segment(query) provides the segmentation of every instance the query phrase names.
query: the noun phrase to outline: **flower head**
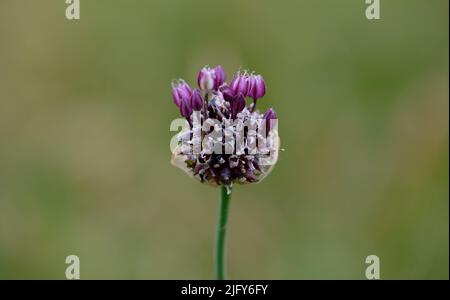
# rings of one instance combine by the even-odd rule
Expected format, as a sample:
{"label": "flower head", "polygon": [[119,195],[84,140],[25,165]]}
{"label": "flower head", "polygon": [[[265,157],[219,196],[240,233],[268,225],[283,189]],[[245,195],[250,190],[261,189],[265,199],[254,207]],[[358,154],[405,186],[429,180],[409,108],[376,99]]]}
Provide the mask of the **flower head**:
{"label": "flower head", "polygon": [[[188,120],[189,126],[178,134],[178,143],[173,152],[172,163],[183,170],[190,176],[195,178],[204,183],[215,185],[230,185],[234,183],[242,184],[259,182],[268,175],[277,161],[279,149],[279,139],[276,125],[277,117],[275,111],[271,108],[263,114],[255,109],[256,100],[264,97],[266,88],[264,80],[261,75],[256,75],[238,72],[233,78],[229,85],[225,82],[226,76],[222,67],[218,66],[214,68],[204,67],[199,73],[197,81],[200,89],[191,90],[183,80],[174,86],[172,92],[175,104],[179,107],[181,115]],[[246,97],[251,97],[255,102],[247,106]]]}

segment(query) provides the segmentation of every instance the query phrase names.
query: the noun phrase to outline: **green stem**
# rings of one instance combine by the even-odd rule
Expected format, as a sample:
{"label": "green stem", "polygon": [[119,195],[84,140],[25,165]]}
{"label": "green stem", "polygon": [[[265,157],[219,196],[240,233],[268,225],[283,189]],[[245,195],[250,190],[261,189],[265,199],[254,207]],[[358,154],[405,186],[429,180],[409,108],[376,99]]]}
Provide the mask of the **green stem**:
{"label": "green stem", "polygon": [[253,105],[251,109],[252,114],[253,113],[255,109],[257,101],[258,100],[254,99]]}
{"label": "green stem", "polygon": [[231,187],[222,186],[220,187],[221,191],[220,204],[218,216],[219,217],[217,225],[215,257],[216,277],[219,281],[225,279],[225,245],[228,214],[229,206],[231,195]]}

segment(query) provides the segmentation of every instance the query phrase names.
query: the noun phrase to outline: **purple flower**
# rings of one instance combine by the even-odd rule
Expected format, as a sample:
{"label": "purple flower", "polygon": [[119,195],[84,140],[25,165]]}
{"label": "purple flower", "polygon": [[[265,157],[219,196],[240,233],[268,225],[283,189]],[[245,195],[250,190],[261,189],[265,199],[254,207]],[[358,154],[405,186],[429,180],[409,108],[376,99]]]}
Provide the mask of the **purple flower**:
{"label": "purple flower", "polygon": [[[225,72],[221,66],[213,68],[205,67],[199,72],[197,80],[199,87],[193,90],[182,80],[172,85],[172,95],[182,115],[191,126],[180,133],[178,143],[173,153],[172,163],[193,177],[204,183],[215,185],[225,185],[253,183],[259,182],[269,174],[278,159],[279,147],[279,140],[277,132],[273,131],[265,136],[256,128],[251,126],[261,126],[260,120],[266,127],[266,133],[270,132],[274,126],[271,121],[277,118],[275,111],[271,109],[267,110],[264,114],[255,108],[256,101],[265,96],[266,88],[263,76],[239,72],[233,78],[231,82],[227,85]],[[246,105],[246,96],[254,99],[253,104]],[[195,126],[196,120],[200,120],[200,127]],[[253,151],[252,145],[257,145],[257,152]],[[221,131],[217,137],[215,134],[217,130]],[[195,145],[201,145],[195,152]],[[190,137],[186,142],[183,137]]]}
{"label": "purple flower", "polygon": [[190,103],[190,99],[183,98],[181,102],[179,109],[180,107],[180,113],[183,117],[188,118],[192,115],[193,111],[193,110]]}
{"label": "purple flower", "polygon": [[236,119],[238,113],[240,113],[246,106],[246,104],[244,96],[240,93],[235,97],[234,97],[232,101],[231,102],[231,117],[232,119]]}
{"label": "purple flower", "polygon": [[262,98],[265,95],[266,91],[266,87],[265,82],[262,76],[260,75],[251,75],[249,79],[250,83],[249,91],[248,96],[249,96],[255,100]]}
{"label": "purple flower", "polygon": [[266,132],[269,133],[272,128],[272,124],[271,120],[276,120],[277,118],[277,116],[275,112],[272,108],[269,108],[265,113],[263,117],[266,121]]}
{"label": "purple flower", "polygon": [[198,85],[201,90],[209,92],[210,91],[215,87],[215,70],[208,67],[203,67],[205,68],[202,68],[198,75],[197,81]]}
{"label": "purple flower", "polygon": [[233,94],[235,95],[242,94],[245,98],[248,94],[249,88],[249,78],[247,74],[243,73],[245,74],[237,73],[233,79],[230,84],[230,88]]}
{"label": "purple flower", "polygon": [[174,102],[177,107],[180,107],[181,103],[183,99],[190,99],[190,98],[192,94],[192,90],[188,84],[184,81],[183,80],[179,80],[179,81],[172,83],[172,97]]}
{"label": "purple flower", "polygon": [[226,74],[222,66],[219,65],[215,67],[214,72],[215,77],[214,80],[214,89],[217,90],[219,89],[226,80]]}
{"label": "purple flower", "polygon": [[197,82],[200,89],[207,92],[212,91],[212,90],[217,91],[222,85],[226,79],[226,74],[222,66],[219,65],[212,69],[207,66],[201,69],[198,75]]}
{"label": "purple flower", "polygon": [[224,85],[220,88],[220,92],[221,92],[224,99],[225,100],[229,102],[231,102],[233,100],[234,96],[234,94],[231,89],[228,85]]}
{"label": "purple flower", "polygon": [[203,105],[203,100],[200,91],[197,89],[195,89],[192,94],[190,100],[190,104],[194,111],[199,111],[202,109]]}

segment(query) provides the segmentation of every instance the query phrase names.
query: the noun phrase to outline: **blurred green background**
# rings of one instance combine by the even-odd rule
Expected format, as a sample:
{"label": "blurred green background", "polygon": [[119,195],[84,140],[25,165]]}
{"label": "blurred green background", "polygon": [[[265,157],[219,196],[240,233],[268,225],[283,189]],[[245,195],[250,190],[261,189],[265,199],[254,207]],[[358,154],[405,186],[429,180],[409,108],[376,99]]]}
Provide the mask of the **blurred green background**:
{"label": "blurred green background", "polygon": [[213,277],[213,245],[219,190],[197,183],[169,164],[170,122],[179,115],[170,97],[170,81],[181,76],[194,86],[198,70],[205,64],[225,66],[229,76],[241,66],[263,74],[268,86],[268,95],[259,102],[260,108],[274,107],[278,114],[283,151],[273,174],[259,185],[235,186],[230,213],[228,248],[229,277],[233,279],[365,279],[365,257],[373,253],[381,258],[381,279],[449,278],[449,121],[448,0],[381,0],[381,21],[368,21],[365,17],[365,2],[356,0],[234,1],[117,0],[81,1],[81,21],[66,21],[64,0],[0,0],[0,279],[65,278],[65,257],[73,253],[80,257],[82,279],[209,279]]}

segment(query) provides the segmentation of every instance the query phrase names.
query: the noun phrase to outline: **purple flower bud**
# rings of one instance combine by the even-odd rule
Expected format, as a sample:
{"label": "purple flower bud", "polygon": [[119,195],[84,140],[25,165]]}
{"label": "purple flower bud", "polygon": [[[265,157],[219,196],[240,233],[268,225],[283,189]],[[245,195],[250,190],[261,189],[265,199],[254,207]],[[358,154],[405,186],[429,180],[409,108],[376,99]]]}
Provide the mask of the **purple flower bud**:
{"label": "purple flower bud", "polygon": [[214,72],[215,77],[214,88],[216,91],[226,80],[226,74],[222,66],[219,65],[215,67]]}
{"label": "purple flower bud", "polygon": [[243,95],[239,93],[236,97],[235,96],[231,102],[231,117],[232,119],[236,119],[237,114],[243,110],[245,108],[246,104],[245,99]]}
{"label": "purple flower bud", "polygon": [[221,94],[222,92],[223,97],[226,101],[230,102],[232,101],[234,97],[234,93],[231,90],[229,86],[225,85],[223,85],[220,89]]}
{"label": "purple flower bud", "polygon": [[247,96],[249,89],[249,78],[247,74],[242,74],[238,73],[233,79],[231,83],[230,84],[230,88],[234,95],[242,94],[245,98]]}
{"label": "purple flower bud", "polygon": [[273,123],[269,120],[276,120],[277,118],[277,116],[275,112],[272,108],[269,108],[265,113],[263,117],[266,121],[266,132],[269,133],[272,128],[273,124],[270,123]]}
{"label": "purple flower bud", "polygon": [[249,80],[250,84],[248,96],[249,96],[255,100],[264,97],[266,91],[266,87],[265,82],[262,76],[260,75],[251,75]]}
{"label": "purple flower bud", "polygon": [[174,102],[177,107],[180,107],[181,103],[183,99],[190,99],[190,98],[192,94],[192,90],[187,83],[182,80],[181,80],[176,83],[172,83],[172,97]]}
{"label": "purple flower bud", "polygon": [[197,82],[200,89],[206,91],[210,91],[214,88],[215,84],[215,74],[214,69],[212,69],[208,67],[203,67],[205,68],[202,68],[198,75],[198,77]]}
{"label": "purple flower bud", "polygon": [[190,104],[194,111],[200,111],[201,110],[203,105],[203,100],[200,91],[197,89],[195,89],[192,94],[190,100]]}
{"label": "purple flower bud", "polygon": [[181,98],[176,89],[172,88],[172,96],[174,104],[178,107],[180,106],[181,102]]}
{"label": "purple flower bud", "polygon": [[190,117],[193,112],[193,110],[190,104],[190,99],[182,99],[180,106],[180,112],[183,117],[188,118]]}

